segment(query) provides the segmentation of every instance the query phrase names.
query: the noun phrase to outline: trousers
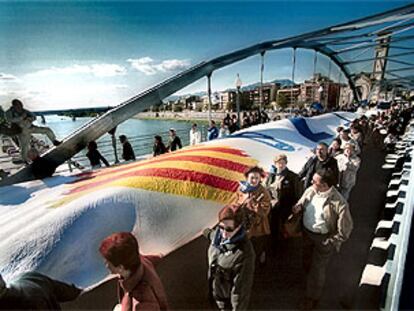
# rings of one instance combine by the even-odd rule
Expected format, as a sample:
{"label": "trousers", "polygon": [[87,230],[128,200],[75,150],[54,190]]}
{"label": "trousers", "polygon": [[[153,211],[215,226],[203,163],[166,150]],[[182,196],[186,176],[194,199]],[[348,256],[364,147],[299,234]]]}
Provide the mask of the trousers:
{"label": "trousers", "polygon": [[306,283],[306,291],[305,296],[314,300],[319,300],[321,297],[326,277],[326,269],[332,254],[335,248],[332,244],[324,245],[321,243],[328,238],[328,234],[319,234],[313,233],[305,229],[303,235],[303,260],[304,268],[307,274]]}
{"label": "trousers", "polygon": [[28,161],[28,159],[27,155],[30,145],[31,135],[34,134],[43,134],[47,136],[50,140],[52,142],[56,141],[56,137],[52,130],[48,127],[40,127],[32,125],[31,127],[27,128],[22,128],[22,131],[18,136],[19,141],[20,145],[20,150],[23,161]]}

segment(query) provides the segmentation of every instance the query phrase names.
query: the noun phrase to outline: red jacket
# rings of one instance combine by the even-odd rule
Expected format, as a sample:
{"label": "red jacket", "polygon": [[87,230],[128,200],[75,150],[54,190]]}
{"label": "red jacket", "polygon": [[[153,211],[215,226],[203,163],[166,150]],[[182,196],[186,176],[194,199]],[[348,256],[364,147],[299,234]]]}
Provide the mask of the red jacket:
{"label": "red jacket", "polygon": [[141,265],[136,272],[131,275],[127,280],[119,280],[118,286],[119,294],[119,299],[122,306],[122,311],[152,310],[169,310],[167,302],[166,294],[160,279],[156,272],[152,263],[147,256],[141,256]]}

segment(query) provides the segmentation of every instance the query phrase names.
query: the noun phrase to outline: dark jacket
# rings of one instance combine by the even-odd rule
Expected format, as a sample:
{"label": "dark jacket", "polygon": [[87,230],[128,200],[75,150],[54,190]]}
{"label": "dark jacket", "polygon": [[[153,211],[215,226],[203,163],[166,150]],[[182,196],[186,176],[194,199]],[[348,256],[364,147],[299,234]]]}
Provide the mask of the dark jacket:
{"label": "dark jacket", "polygon": [[34,272],[23,273],[16,281],[9,284],[5,294],[0,299],[0,310],[61,310],[59,303],[73,300],[77,298],[81,292],[81,289],[69,284],[54,280],[42,274]]}
{"label": "dark jacket", "polygon": [[41,179],[45,178],[50,177],[55,173],[56,168],[56,164],[53,162],[42,157],[39,157],[34,160],[33,161],[31,165],[32,172],[35,178],[37,179]]}
{"label": "dark jacket", "polygon": [[211,242],[208,252],[208,264],[209,262],[208,276],[213,297],[217,304],[220,310],[228,309],[235,310],[246,310],[249,304],[250,294],[253,283],[255,264],[255,254],[251,242],[248,238],[243,228],[230,239],[229,243],[221,244],[222,241],[220,229],[218,228],[204,233]]}
{"label": "dark jacket", "polygon": [[108,162],[101,154],[98,150],[90,150],[92,151],[88,151],[86,155],[88,158],[92,167],[99,165],[99,166],[101,165],[101,161],[108,167],[110,166]]}
{"label": "dark jacket", "polygon": [[302,187],[298,175],[287,168],[281,173],[281,178],[277,183],[276,178],[276,173],[271,172],[268,177],[266,183],[267,188],[271,195],[273,200],[275,201],[272,207],[275,210],[277,210],[283,223],[285,222],[291,213],[292,208],[296,203],[299,199],[302,193]]}
{"label": "dark jacket", "polygon": [[134,151],[131,145],[128,141],[125,141],[123,144],[123,148],[122,157],[125,161],[134,160],[136,159]]}
{"label": "dark jacket", "polygon": [[304,189],[306,189],[312,185],[312,179],[315,172],[319,169],[327,169],[331,171],[335,180],[335,185],[337,185],[339,180],[339,172],[337,162],[335,158],[329,156],[325,161],[321,161],[315,156],[310,158],[299,173],[298,172],[298,177],[301,179],[305,178],[304,185]]}
{"label": "dark jacket", "polygon": [[[232,123],[229,127],[230,134],[231,133],[233,133],[239,130],[240,129],[238,125],[236,124],[238,123]],[[250,127],[250,124],[249,125]]]}
{"label": "dark jacket", "polygon": [[167,152],[167,148],[165,147],[164,143],[160,142],[161,143],[154,143],[153,148],[153,157],[158,156]]}
{"label": "dark jacket", "polygon": [[216,139],[218,137],[219,131],[217,127],[215,126],[208,128],[208,135],[207,139],[208,141]]}
{"label": "dark jacket", "polygon": [[180,149],[182,148],[182,144],[180,138],[178,136],[174,136],[174,137],[170,142],[168,146],[168,148],[170,151],[174,151],[178,149]]}

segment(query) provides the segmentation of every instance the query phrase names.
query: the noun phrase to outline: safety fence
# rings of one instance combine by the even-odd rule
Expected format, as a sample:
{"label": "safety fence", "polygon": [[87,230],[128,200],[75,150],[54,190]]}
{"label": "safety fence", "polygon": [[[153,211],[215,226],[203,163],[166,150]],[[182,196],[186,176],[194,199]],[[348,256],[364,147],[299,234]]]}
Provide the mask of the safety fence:
{"label": "safety fence", "polygon": [[[133,149],[137,159],[138,160],[144,159],[152,155],[152,151],[155,135],[160,135],[162,138],[165,145],[168,146],[168,140],[169,130],[164,132],[133,136],[129,136],[128,139]],[[101,140],[97,141],[98,149],[103,156],[107,159],[110,164],[116,163],[116,157],[112,141],[110,135],[106,135]],[[90,168],[89,160],[86,156],[87,149],[84,149],[70,160],[75,161],[85,168]],[[188,146],[190,142],[189,135],[189,130],[185,129],[180,130],[176,129],[176,134],[180,139],[183,147]],[[122,162],[122,145],[117,138],[116,145],[117,158]],[[202,142],[206,140],[207,130],[207,126],[198,126],[201,133]]]}
{"label": "safety fence", "polygon": [[414,159],[414,120],[412,120],[404,134],[396,144],[394,152],[387,155],[383,169],[393,169],[391,180],[389,183],[386,198],[386,202],[382,217],[376,228],[373,241],[370,247],[367,264],[364,269],[360,281],[357,305],[358,309],[373,309],[373,304],[384,310],[401,310],[400,302],[403,285],[407,282],[406,270],[411,264],[406,262],[408,252],[412,252],[409,244],[410,234],[412,230],[412,223],[414,200]]}
{"label": "safety fence", "polygon": [[[152,133],[134,136],[129,136],[128,139],[135,153],[137,160],[141,160],[147,158],[152,155],[152,151],[155,135],[160,135],[162,138],[165,145],[168,146],[169,131]],[[117,163],[116,158],[118,158],[119,162],[122,162],[122,144],[120,143],[118,138],[116,138],[115,145],[117,156],[115,156],[115,151],[111,136],[107,134],[97,141],[98,149],[102,155],[106,158],[111,165]],[[8,170],[24,165],[21,160],[17,145],[11,145],[12,141],[9,137],[4,136],[8,143],[3,142],[3,146],[9,146],[9,151],[12,149],[13,153],[6,150],[4,152],[0,157],[0,165]],[[86,156],[87,148],[85,148],[72,158],[68,163],[70,165],[62,164],[58,169],[58,173],[66,172],[75,168],[90,169],[89,159]],[[180,139],[183,147],[188,146],[190,142],[188,129],[177,129],[176,134]],[[198,127],[201,134],[201,142],[205,141],[207,136],[207,125],[199,125]],[[12,164],[14,157],[18,160],[16,165]],[[45,138],[40,135],[38,135],[41,138]]]}

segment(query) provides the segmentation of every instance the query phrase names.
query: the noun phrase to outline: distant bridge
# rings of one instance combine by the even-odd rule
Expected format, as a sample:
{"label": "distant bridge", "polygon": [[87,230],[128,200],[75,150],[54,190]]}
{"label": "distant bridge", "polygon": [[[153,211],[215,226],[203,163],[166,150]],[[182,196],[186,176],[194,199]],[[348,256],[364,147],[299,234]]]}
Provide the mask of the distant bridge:
{"label": "distant bridge", "polygon": [[36,111],[35,110],[34,114],[38,116],[44,115],[51,115],[72,114],[95,113],[104,113],[114,108],[109,106],[107,107],[103,107],[87,108],[67,109],[61,110],[63,109],[57,110]]}

